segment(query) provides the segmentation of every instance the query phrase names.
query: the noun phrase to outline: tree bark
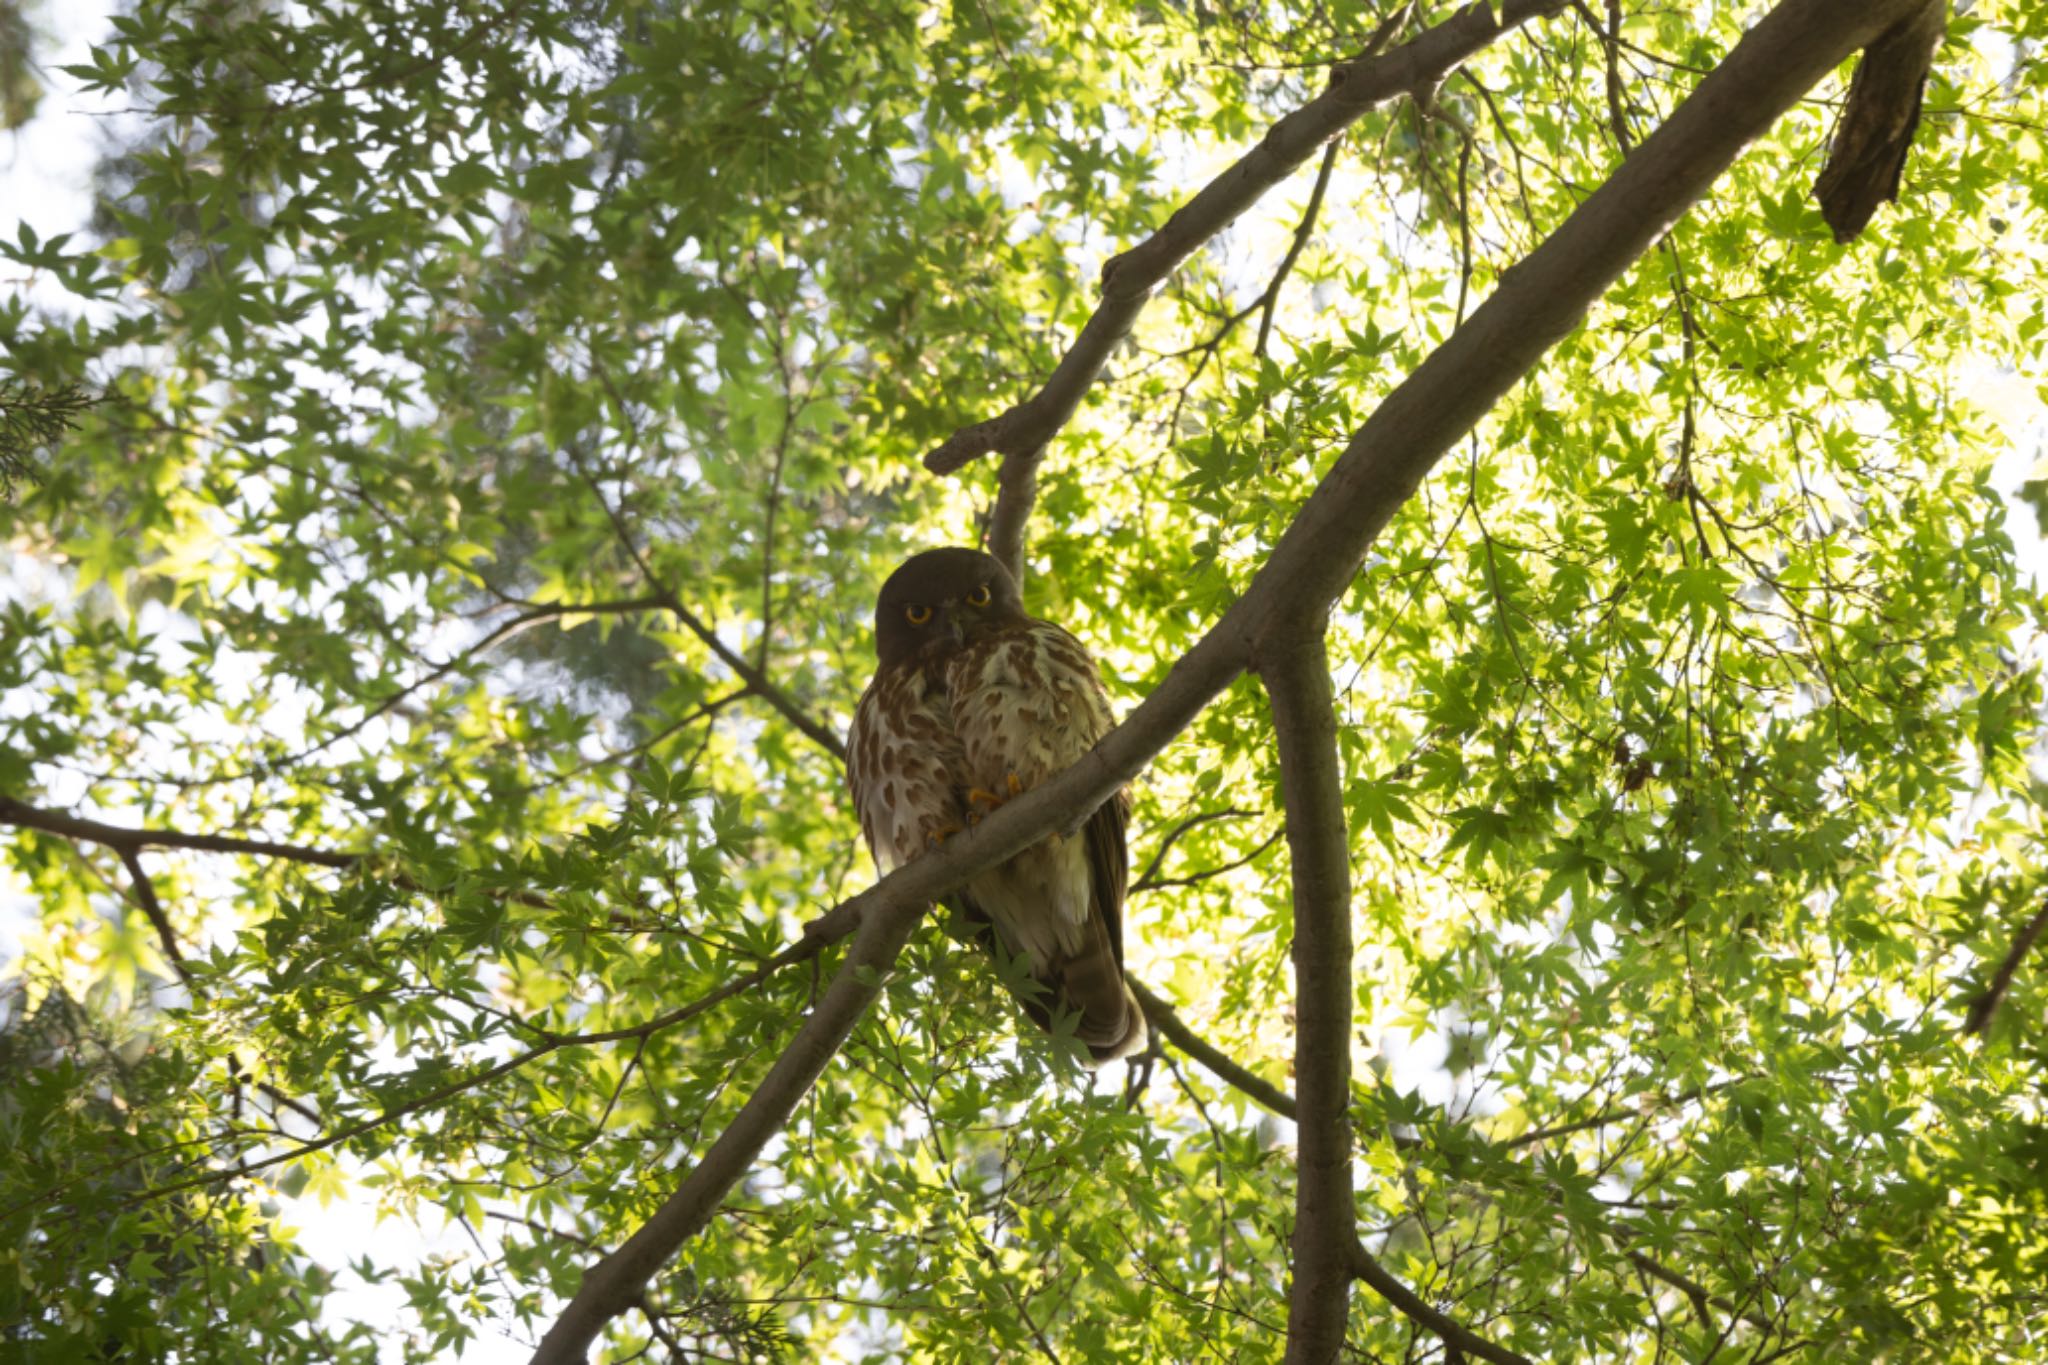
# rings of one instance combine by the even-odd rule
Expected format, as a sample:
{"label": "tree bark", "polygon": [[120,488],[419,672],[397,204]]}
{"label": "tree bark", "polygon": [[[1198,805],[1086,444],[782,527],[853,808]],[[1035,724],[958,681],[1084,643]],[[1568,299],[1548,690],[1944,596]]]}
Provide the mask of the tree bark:
{"label": "tree bark", "polygon": [[1129,716],[1073,767],[1008,803],[943,850],[902,867],[855,900],[863,927],[855,949],[821,1005],[712,1153],[717,1171],[700,1178],[694,1173],[633,1241],[631,1262],[595,1266],[535,1357],[541,1361],[578,1361],[631,1286],[635,1293],[705,1220],[807,1089],[875,992],[858,986],[858,970],[886,971],[925,904],[1057,828],[1072,833],[1254,659],[1315,626],[1349,585],[1369,546],[1435,463],[1579,321],[1585,311],[1713,182],[1746,146],[1821,78],[1925,0],[1787,0],[1760,22],[1657,130],[1379,407],[1352,439],[1238,600]]}
{"label": "tree bark", "polygon": [[587,1271],[574,1297],[543,1338],[533,1358],[535,1363],[584,1361],[590,1343],[608,1320],[639,1302],[650,1279],[675,1253],[676,1249],[702,1229],[772,1135],[781,1129],[878,993],[886,975],[923,911],[916,902],[900,901],[865,914],[848,955],[819,1004],[745,1104],[682,1183],[633,1236]]}
{"label": "tree bark", "polygon": [[1184,261],[1367,111],[1403,94],[1427,95],[1459,63],[1529,20],[1561,10],[1568,0],[1481,0],[1388,53],[1374,50],[1392,31],[1391,24],[1375,35],[1366,55],[1333,68],[1327,91],[1273,125],[1259,143],[1174,213],[1158,232],[1104,265],[1101,302],[1039,392],[995,417],[961,429],[924,457],[928,470],[950,474],[990,452],[1005,453],[988,547],[1021,584],[1023,531],[1035,498],[1035,472],[1049,441],[1070,419],[1119,342],[1128,335],[1152,294]]}
{"label": "tree bark", "polygon": [[1352,957],[1350,869],[1333,696],[1323,631],[1318,623],[1259,660],[1275,729],[1292,878],[1295,1003],[1296,1195],[1286,1357],[1287,1365],[1318,1365],[1336,1358],[1344,1342],[1348,1311],[1355,1227],[1349,1118]]}
{"label": "tree bark", "polygon": [[1815,184],[1814,194],[1838,244],[1854,240],[1862,231],[1880,203],[1896,199],[1905,166],[1919,123],[1925,83],[1947,27],[1949,0],[1927,0],[1918,11],[1904,18],[1870,44],[1859,62],[1841,112],[1827,163]]}

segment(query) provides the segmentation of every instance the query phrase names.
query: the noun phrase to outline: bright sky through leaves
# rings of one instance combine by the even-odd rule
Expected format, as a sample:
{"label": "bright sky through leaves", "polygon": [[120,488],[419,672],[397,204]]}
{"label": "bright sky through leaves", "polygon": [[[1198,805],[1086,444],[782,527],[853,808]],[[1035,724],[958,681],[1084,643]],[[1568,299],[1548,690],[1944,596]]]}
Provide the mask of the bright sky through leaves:
{"label": "bright sky through leaves", "polygon": [[[921,456],[1038,391],[1091,315],[1104,262],[1142,241],[1356,54],[1393,5],[808,4],[133,7],[108,18],[0,2],[31,22],[47,95],[0,182],[0,379],[106,396],[0,515],[0,947],[9,956],[0,1030],[0,1317],[49,1358],[524,1359],[584,1278],[704,1160],[839,975],[850,950],[804,930],[873,880],[831,750],[869,673],[873,590],[908,552],[980,537],[997,502],[999,456],[934,476]],[[1428,474],[1334,602],[1328,644],[1351,913],[1351,1204],[1366,1252],[1455,1326],[1527,1359],[2029,1359],[2048,1332],[2042,950],[2021,951],[2044,901],[2038,754],[2044,205],[2040,13],[2011,0],[1952,15],[1898,200],[1839,246],[1810,198],[1849,79],[1847,63],[1783,116]],[[1302,1089],[1289,858],[1267,676],[1244,675],[1172,737],[1135,783],[1127,964],[1183,1031],[1144,1064],[1087,1073],[1028,1026],[942,909],[917,928],[844,1045],[639,1303],[604,1327],[606,1351],[793,1359],[1278,1359],[1286,1344],[1300,1142],[1282,1106]],[[1364,113],[1174,273],[1048,448],[1025,533],[1027,604],[1085,638],[1128,715],[1250,585],[1356,430],[1660,126],[1771,5],[1654,7],[1566,7],[1479,43],[1425,106],[1397,97]],[[1444,1358],[1446,1331],[1367,1280],[1343,1325],[1357,1358]],[[1436,3],[1398,17],[1391,53],[1458,12]]]}

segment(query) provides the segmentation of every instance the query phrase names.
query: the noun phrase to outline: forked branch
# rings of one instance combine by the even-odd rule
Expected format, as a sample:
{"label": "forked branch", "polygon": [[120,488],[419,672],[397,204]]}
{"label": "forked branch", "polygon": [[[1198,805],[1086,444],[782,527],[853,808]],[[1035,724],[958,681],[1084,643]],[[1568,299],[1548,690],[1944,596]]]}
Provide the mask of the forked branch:
{"label": "forked branch", "polygon": [[1333,68],[1326,91],[1272,126],[1258,144],[1177,210],[1156,233],[1103,266],[1101,303],[1038,393],[993,418],[962,428],[925,456],[927,470],[949,475],[989,453],[1004,453],[989,541],[990,551],[1021,581],[1023,530],[1035,497],[1036,470],[1048,442],[1067,424],[1119,342],[1129,334],[1153,293],[1183,262],[1366,112],[1404,94],[1427,95],[1460,63],[1521,24],[1564,8],[1565,0],[1481,0],[1391,51],[1378,50],[1407,18],[1408,7],[1397,9],[1371,38],[1360,58]]}
{"label": "forked branch", "polygon": [[1142,768],[1248,665],[1318,624],[1350,584],[1370,545],[1443,454],[1578,324],[1585,311],[1713,182],[1746,146],[1827,73],[1923,0],[1787,0],[1760,21],[1656,131],[1415,371],[1392,392],[1351,440],[1239,598],[1130,715],[1075,765],[1006,805],[938,852],[901,867],[851,903],[862,932],[832,988],[733,1124],[640,1235],[592,1268],[535,1357],[537,1361],[578,1362],[611,1315],[630,1306],[649,1279],[704,1222],[792,1109],[866,1006],[925,904],[1057,829],[1073,829]]}

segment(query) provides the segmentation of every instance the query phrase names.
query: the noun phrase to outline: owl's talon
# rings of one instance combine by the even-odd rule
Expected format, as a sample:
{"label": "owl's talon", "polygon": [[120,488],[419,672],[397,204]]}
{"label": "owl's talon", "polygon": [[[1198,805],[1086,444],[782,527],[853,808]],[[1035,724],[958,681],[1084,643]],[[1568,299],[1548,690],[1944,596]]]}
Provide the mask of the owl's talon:
{"label": "owl's talon", "polygon": [[956,824],[928,830],[925,835],[925,839],[928,849],[936,851],[941,848],[947,838],[954,834],[959,833],[962,827]]}
{"label": "owl's talon", "polygon": [[999,795],[979,787],[969,788],[965,795],[965,799],[971,808],[967,818],[970,825],[979,823],[981,819],[1026,790],[1016,773],[1007,773],[1006,777],[1007,795]]}

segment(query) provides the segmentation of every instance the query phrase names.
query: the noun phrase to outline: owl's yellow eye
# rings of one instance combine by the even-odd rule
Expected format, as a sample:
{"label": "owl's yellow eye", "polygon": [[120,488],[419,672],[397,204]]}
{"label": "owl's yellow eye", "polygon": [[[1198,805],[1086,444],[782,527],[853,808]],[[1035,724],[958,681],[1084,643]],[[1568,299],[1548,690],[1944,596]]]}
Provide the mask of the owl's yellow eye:
{"label": "owl's yellow eye", "polygon": [[966,600],[969,605],[976,607],[985,607],[991,600],[991,593],[988,584],[983,584],[978,586],[969,593]]}
{"label": "owl's yellow eye", "polygon": [[914,604],[907,607],[905,614],[908,621],[914,626],[922,626],[930,620],[933,611],[929,606]]}

